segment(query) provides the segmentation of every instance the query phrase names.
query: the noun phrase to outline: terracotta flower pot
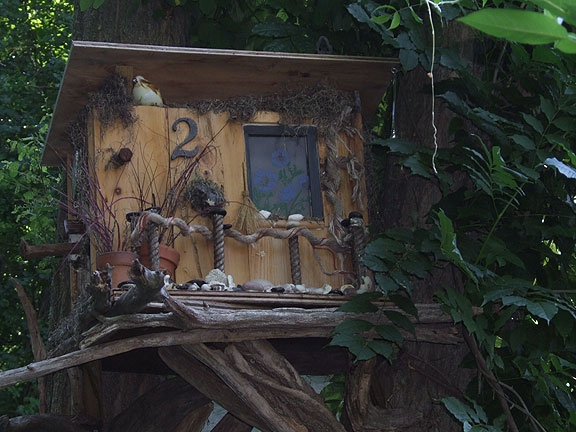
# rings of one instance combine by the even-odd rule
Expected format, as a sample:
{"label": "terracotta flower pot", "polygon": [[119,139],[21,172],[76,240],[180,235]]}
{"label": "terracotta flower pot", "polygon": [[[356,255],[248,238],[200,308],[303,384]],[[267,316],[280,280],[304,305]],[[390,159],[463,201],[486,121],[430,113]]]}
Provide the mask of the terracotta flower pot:
{"label": "terracotta flower pot", "polygon": [[114,267],[112,271],[112,287],[117,287],[122,282],[130,280],[129,271],[134,260],[139,257],[134,253],[125,251],[115,251],[102,254],[96,257],[96,266],[98,270],[103,270],[107,262]]}
{"label": "terracotta flower pot", "polygon": [[[175,249],[171,247],[162,244],[159,246],[160,258],[160,271],[165,271],[175,280],[176,269],[179,263],[180,259],[180,253]],[[150,253],[148,244],[143,244],[140,249],[140,256],[142,264],[150,269],[151,264],[150,261]]]}

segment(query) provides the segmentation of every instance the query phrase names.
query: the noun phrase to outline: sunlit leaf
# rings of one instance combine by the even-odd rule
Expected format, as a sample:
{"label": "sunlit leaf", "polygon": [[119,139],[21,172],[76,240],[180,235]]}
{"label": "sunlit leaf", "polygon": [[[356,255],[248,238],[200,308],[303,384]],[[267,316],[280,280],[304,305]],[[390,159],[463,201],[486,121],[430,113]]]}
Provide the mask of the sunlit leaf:
{"label": "sunlit leaf", "polygon": [[567,32],[565,28],[557,22],[555,18],[537,12],[514,9],[506,9],[484,8],[459,19],[459,21],[484,32],[492,36],[503,38],[511,41],[529,44],[544,44],[567,38]]}
{"label": "sunlit leaf", "polygon": [[556,158],[548,158],[544,160],[543,165],[550,166],[556,169],[559,173],[568,178],[572,179],[576,178],[576,169],[560,161]]}

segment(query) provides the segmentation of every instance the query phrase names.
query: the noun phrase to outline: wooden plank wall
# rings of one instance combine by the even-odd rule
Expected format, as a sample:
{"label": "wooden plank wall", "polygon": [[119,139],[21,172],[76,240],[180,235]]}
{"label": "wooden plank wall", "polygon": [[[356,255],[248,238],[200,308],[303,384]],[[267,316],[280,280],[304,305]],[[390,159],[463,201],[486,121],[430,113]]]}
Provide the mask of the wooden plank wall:
{"label": "wooden plank wall", "polygon": [[[92,135],[89,150],[104,198],[116,213],[117,219],[128,229],[124,222],[126,213],[141,210],[152,204],[159,205],[164,199],[169,188],[183,171],[189,160],[182,158],[171,160],[172,151],[187,135],[188,127],[182,122],[175,132],[171,128],[177,118],[190,117],[198,124],[198,136],[183,148],[190,151],[199,145],[201,156],[196,173],[222,186],[227,201],[225,223],[234,223],[243,204],[243,194],[246,189],[246,162],[243,123],[229,118],[228,113],[209,113],[201,115],[187,109],[138,106],[134,107],[137,120],[131,127],[125,128],[118,124],[104,130],[96,119],[92,120]],[[230,238],[225,239],[225,272],[231,275],[237,284],[256,278],[266,279],[276,284],[291,282],[288,241],[266,238],[251,246],[243,245]],[[176,273],[176,280],[181,283],[196,278],[203,278],[213,267],[213,250],[211,242],[196,234],[191,237],[178,237],[173,245],[181,253],[181,261]],[[350,281],[345,275],[326,276],[322,272],[312,249],[305,239],[299,238],[303,283],[310,287],[322,287],[326,282],[336,288]],[[349,256],[342,261],[325,250],[317,250],[317,256],[326,270],[331,272],[340,269],[350,272],[352,267]],[[339,144],[339,155],[346,156],[348,146],[363,163],[363,143],[359,137],[346,137],[342,134],[343,142]],[[324,196],[324,223],[308,222],[304,224],[320,237],[329,237],[327,226],[333,210]],[[345,171],[341,170],[344,179],[339,194],[344,206],[344,217],[352,210],[360,210],[351,200],[352,190]],[[212,229],[211,220],[196,213],[188,207],[182,207],[175,216],[181,217],[189,223],[205,225]],[[112,167],[109,162],[111,156],[122,148],[129,148],[133,153],[132,161],[118,168]],[[251,123],[278,123],[279,117],[277,113],[259,113]],[[319,139],[319,152],[321,160],[326,157],[326,144]],[[273,226],[272,222],[262,221],[260,226]]]}

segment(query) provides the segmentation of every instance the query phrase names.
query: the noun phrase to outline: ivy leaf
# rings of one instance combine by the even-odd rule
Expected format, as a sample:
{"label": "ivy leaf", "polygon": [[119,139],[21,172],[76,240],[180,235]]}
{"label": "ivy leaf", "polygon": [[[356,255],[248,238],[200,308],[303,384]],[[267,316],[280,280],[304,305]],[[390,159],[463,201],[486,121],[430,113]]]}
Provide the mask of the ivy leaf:
{"label": "ivy leaf", "polygon": [[458,20],[468,25],[492,36],[503,38],[515,42],[537,45],[551,43],[561,39],[566,39],[568,32],[554,17],[537,12],[522,10],[510,9],[483,8]]}
{"label": "ivy leaf", "polygon": [[398,307],[405,312],[417,318],[418,316],[418,311],[411,299],[405,296],[397,294],[392,294],[387,297],[391,301]]}
{"label": "ivy leaf", "polygon": [[381,146],[388,147],[392,152],[397,153],[409,155],[414,154],[417,148],[416,144],[414,142],[398,138],[391,138],[389,139],[376,139],[372,141],[372,144],[376,144]]}
{"label": "ivy leaf", "polygon": [[447,258],[450,261],[466,273],[467,276],[475,282],[479,280],[478,279],[464,259],[457,245],[456,238],[456,234],[454,230],[452,222],[444,212],[442,209],[436,213],[438,217],[439,226],[441,231],[441,248],[442,252]]}
{"label": "ivy leaf", "polygon": [[95,0],[80,0],[79,5],[80,3],[80,10],[83,12],[89,9],[92,5],[94,1]]}
{"label": "ivy leaf", "polygon": [[399,332],[397,328],[391,325],[376,325],[375,328],[378,334],[384,339],[388,341],[396,344],[401,347],[404,339],[400,332]]}
{"label": "ivy leaf", "polygon": [[386,294],[397,291],[401,287],[392,278],[383,273],[377,273],[375,276],[376,283],[385,295]]}
{"label": "ivy leaf", "polygon": [[359,294],[355,296],[349,301],[345,303],[338,308],[339,311],[344,312],[360,313],[375,312],[378,310],[378,307],[371,302],[377,299],[383,295],[380,293],[375,292],[373,293],[365,293]]}
{"label": "ivy leaf", "polygon": [[363,333],[370,330],[374,325],[368,321],[363,320],[359,319],[346,319],[346,320],[337,325],[334,330],[334,333],[339,334],[356,334]]}
{"label": "ivy leaf", "polygon": [[367,341],[362,337],[357,335],[337,334],[332,339],[328,344],[330,346],[339,346],[347,348],[354,356],[355,354],[357,360],[367,360],[375,356],[375,352],[367,346]]}
{"label": "ivy leaf", "polygon": [[533,150],[536,148],[534,143],[532,139],[524,135],[513,135],[510,137],[516,144],[520,145],[523,149],[528,150]]}
{"label": "ivy leaf", "polygon": [[383,312],[386,317],[396,326],[409,332],[415,335],[415,328],[413,324],[405,315],[401,313],[396,311],[384,310]]}
{"label": "ivy leaf", "polygon": [[[369,348],[375,353],[381,355],[387,359],[387,360],[391,360],[393,355],[393,347],[391,343],[385,341],[379,340],[370,340],[367,344],[368,348]],[[358,356],[357,357],[359,360]]]}
{"label": "ivy leaf", "polygon": [[522,113],[525,122],[529,124],[534,130],[540,134],[543,134],[544,129],[542,123],[532,115],[524,113]]}

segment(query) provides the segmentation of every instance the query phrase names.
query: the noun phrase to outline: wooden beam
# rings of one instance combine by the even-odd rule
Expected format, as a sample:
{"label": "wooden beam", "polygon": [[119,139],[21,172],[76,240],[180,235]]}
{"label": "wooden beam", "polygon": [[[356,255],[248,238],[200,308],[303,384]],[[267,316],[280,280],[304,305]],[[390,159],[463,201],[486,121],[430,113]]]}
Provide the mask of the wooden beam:
{"label": "wooden beam", "polygon": [[20,254],[22,258],[26,259],[47,257],[50,256],[67,256],[80,248],[81,242],[77,243],[59,243],[53,244],[31,245],[27,243],[23,238],[20,243]]}
{"label": "wooden beam", "polygon": [[166,350],[161,356],[170,364],[175,366],[175,371],[184,373],[187,380],[198,382],[197,373],[194,368],[186,367],[186,353],[202,363],[212,371],[228,389],[225,395],[218,393],[209,396],[234,415],[241,418],[246,413],[246,409],[230,406],[239,399],[257,419],[257,424],[250,423],[265,432],[344,432],[344,428],[323,403],[322,399],[300,376],[288,361],[282,356],[266,341],[246,341],[240,343],[226,344],[220,348],[211,348],[204,344],[186,345],[179,348],[181,356],[179,360],[185,363],[176,363]]}

